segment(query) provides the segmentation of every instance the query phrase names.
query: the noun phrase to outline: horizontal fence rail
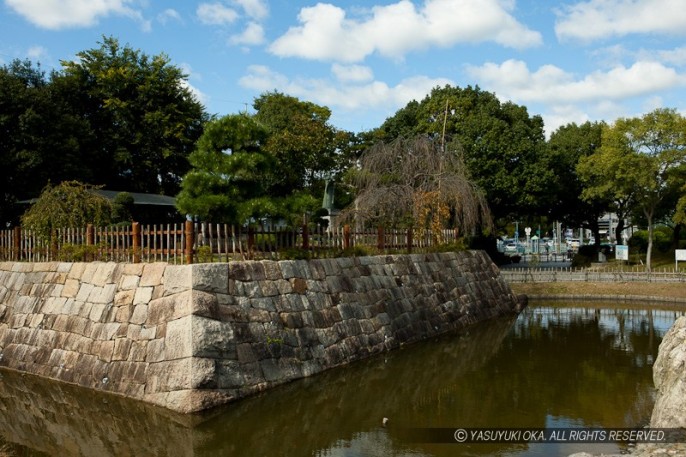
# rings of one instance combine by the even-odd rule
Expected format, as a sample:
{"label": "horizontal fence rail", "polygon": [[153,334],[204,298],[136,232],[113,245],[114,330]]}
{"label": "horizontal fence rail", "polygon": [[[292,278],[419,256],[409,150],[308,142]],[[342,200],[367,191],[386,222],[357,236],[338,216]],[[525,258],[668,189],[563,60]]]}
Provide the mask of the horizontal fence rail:
{"label": "horizontal fence rail", "polygon": [[144,225],[134,222],[126,226],[94,227],[56,229],[47,237],[40,237],[35,232],[19,227],[7,230],[0,230],[0,261],[26,261],[33,262],[56,261],[90,261],[95,260],[139,263],[162,261],[175,264],[253,259],[314,258],[338,256],[356,248],[371,253],[424,252],[442,245],[458,243],[459,238],[457,230],[448,229],[435,233],[428,230],[394,229],[379,227],[374,229],[354,230],[349,226],[330,229],[304,226],[294,229],[266,227],[248,228],[222,224],[198,223],[154,224]]}
{"label": "horizontal fence rail", "polygon": [[632,270],[597,269],[553,268],[508,268],[500,271],[505,280],[511,283],[582,282],[686,282],[686,272],[677,270],[673,268],[663,268],[646,271],[645,267],[636,267]]}

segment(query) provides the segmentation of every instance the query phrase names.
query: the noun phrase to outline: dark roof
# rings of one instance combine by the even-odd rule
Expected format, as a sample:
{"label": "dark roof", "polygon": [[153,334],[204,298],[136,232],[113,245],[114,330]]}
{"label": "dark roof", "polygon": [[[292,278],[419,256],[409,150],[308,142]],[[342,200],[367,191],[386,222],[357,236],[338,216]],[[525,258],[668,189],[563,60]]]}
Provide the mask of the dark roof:
{"label": "dark roof", "polygon": [[[127,192],[133,198],[135,206],[136,205],[170,206],[175,207],[175,198],[173,197],[163,195],[132,192]],[[94,192],[110,200],[114,200],[117,195],[123,192],[99,189]]]}
{"label": "dark roof", "polygon": [[[175,207],[175,198],[173,197],[155,194],[140,193],[132,192],[126,192],[134,199],[134,205],[166,206]],[[99,189],[92,191],[110,200],[114,200],[115,198],[122,191],[115,191]],[[32,204],[36,202],[38,198],[28,199],[19,201],[16,203],[23,204]]]}

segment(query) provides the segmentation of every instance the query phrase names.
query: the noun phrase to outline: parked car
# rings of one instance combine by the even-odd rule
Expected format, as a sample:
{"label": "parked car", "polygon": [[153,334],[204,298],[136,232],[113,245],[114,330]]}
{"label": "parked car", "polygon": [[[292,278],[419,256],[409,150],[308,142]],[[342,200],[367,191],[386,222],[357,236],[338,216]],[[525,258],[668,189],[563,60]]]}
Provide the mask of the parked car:
{"label": "parked car", "polygon": [[505,245],[504,249],[504,253],[509,254],[517,254],[519,250],[517,244],[513,242],[510,242]]}

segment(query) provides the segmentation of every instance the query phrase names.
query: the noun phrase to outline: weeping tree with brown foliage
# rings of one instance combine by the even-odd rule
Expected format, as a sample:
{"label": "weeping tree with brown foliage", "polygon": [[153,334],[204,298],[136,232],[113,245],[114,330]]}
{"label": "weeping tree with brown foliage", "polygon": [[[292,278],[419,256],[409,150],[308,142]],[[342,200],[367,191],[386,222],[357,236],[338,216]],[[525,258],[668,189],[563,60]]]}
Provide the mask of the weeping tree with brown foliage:
{"label": "weeping tree with brown foliage", "polygon": [[476,230],[492,229],[492,220],[488,206],[482,191],[469,177],[460,151],[447,149],[443,142],[438,142],[426,136],[419,136],[412,138],[399,138],[389,143],[379,143],[367,150],[361,157],[358,168],[351,173],[350,181],[357,191],[357,197],[353,206],[344,211],[343,217],[359,224],[380,224],[413,227],[421,237],[429,229],[436,242],[442,242],[442,230],[447,228],[458,229],[461,234],[473,234]]}

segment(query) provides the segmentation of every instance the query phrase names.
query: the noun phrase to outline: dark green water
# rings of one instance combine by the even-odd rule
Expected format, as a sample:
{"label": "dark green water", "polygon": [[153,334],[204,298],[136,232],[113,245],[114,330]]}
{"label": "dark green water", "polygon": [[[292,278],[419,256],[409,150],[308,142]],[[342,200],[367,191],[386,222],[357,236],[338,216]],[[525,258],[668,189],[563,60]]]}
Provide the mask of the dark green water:
{"label": "dark green water", "polygon": [[[288,385],[200,416],[181,416],[148,405],[11,372],[0,370],[0,441],[10,455],[109,456],[302,456],[325,457],[388,456],[565,456],[582,450],[608,453],[622,450],[614,444],[419,444],[406,442],[406,428],[439,427],[635,427],[648,423],[654,400],[652,366],[662,336],[684,309],[660,307],[626,308],[607,305],[551,305],[531,307],[516,319],[501,319],[480,325],[465,333],[445,336]],[[382,426],[383,417],[390,418],[387,427]]]}

